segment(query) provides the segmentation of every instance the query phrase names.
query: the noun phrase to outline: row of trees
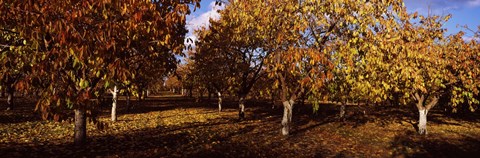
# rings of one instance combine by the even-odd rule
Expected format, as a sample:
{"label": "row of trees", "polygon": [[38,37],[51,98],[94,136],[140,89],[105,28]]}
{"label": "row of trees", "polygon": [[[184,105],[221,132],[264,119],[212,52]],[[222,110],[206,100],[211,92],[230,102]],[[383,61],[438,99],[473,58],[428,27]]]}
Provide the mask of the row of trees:
{"label": "row of trees", "polygon": [[263,94],[272,94],[278,92],[284,108],[282,123],[282,135],[288,135],[292,119],[292,110],[299,96],[306,96],[318,110],[319,101],[339,101],[343,110],[347,100],[366,103],[382,103],[389,101],[400,105],[415,104],[419,112],[419,134],[426,134],[426,115],[441,99],[451,110],[466,107],[474,111],[479,104],[480,72],[480,45],[475,41],[466,41],[462,39],[464,33],[446,36],[446,29],[442,26],[451,16],[424,16],[417,13],[408,14],[402,1],[392,0],[375,0],[359,1],[327,0],[323,1],[309,0],[296,1],[284,0],[259,0],[241,1],[231,0],[226,3],[226,8],[220,12],[221,18],[216,21],[211,20],[210,25],[195,31],[198,38],[195,49],[186,66],[190,70],[182,81],[183,85],[194,85],[214,90],[219,96],[226,91],[236,94],[239,106],[239,117],[244,118],[245,98],[260,80]]}
{"label": "row of trees", "polygon": [[[196,9],[200,3],[196,0],[142,1],[132,0],[30,0],[25,1],[11,0],[1,0],[0,11],[0,86],[9,94],[9,105],[14,91],[24,91],[38,99],[36,109],[43,113],[44,118],[52,117],[58,112],[64,109],[73,109],[75,113],[75,144],[84,144],[86,139],[86,116],[98,107],[98,101],[108,91],[112,93],[115,100],[121,86],[129,92],[142,92],[148,84],[155,82],[175,70],[177,61],[175,55],[181,55],[184,46],[186,15],[190,13],[189,5],[194,5]],[[112,107],[112,120],[116,120],[115,106]]]}

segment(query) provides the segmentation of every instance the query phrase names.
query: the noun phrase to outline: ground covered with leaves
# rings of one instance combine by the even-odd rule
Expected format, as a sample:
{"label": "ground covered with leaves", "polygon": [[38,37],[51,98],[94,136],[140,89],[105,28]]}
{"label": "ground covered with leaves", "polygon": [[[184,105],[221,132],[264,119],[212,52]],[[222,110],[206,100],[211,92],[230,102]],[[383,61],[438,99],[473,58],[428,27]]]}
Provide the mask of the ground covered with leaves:
{"label": "ground covered with leaves", "polygon": [[[246,120],[238,120],[238,113],[233,102],[227,102],[224,112],[218,112],[214,100],[197,103],[192,99],[176,96],[150,97],[130,112],[120,108],[120,115],[116,123],[109,122],[108,111],[109,107],[104,107],[100,120],[108,125],[103,129],[99,129],[91,123],[88,124],[88,143],[85,148],[73,147],[73,122],[68,119],[58,122],[40,120],[33,111],[33,107],[28,103],[19,102],[19,107],[11,111],[0,111],[0,156],[5,157],[426,157],[474,157],[480,153],[480,117],[461,118],[447,116],[438,110],[429,113],[428,136],[417,136],[415,129],[417,114],[407,107],[347,107],[347,115],[345,120],[339,120],[336,115],[335,107],[330,105],[321,106],[319,113],[314,114],[308,106],[297,106],[293,118],[294,123],[291,135],[286,137],[280,135],[282,108],[273,108],[265,103],[257,102],[248,102]],[[124,101],[120,101],[120,107],[124,107]]]}

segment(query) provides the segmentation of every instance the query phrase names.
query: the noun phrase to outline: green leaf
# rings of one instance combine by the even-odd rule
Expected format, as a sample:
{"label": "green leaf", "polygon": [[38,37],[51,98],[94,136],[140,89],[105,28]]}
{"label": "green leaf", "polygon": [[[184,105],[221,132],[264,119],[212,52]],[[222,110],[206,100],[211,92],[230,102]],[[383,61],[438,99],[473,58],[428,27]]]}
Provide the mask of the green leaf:
{"label": "green leaf", "polygon": [[106,88],[110,87],[110,82],[108,81],[106,81],[104,85],[104,88]]}

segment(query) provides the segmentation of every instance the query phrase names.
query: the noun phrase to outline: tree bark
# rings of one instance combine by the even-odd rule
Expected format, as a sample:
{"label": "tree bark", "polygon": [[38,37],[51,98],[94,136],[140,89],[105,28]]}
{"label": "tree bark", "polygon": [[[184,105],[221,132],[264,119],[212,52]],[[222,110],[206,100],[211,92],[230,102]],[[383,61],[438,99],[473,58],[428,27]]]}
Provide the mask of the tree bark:
{"label": "tree bark", "polygon": [[130,110],[132,109],[130,102],[130,93],[128,90],[126,93],[126,99],[127,109]]}
{"label": "tree bark", "polygon": [[117,107],[117,95],[118,93],[117,86],[114,86],[114,90],[112,92],[112,104],[111,117],[111,121],[115,122],[116,121],[117,121],[116,109]]}
{"label": "tree bark", "polygon": [[428,110],[425,108],[421,109],[419,109],[419,118],[418,131],[420,135],[426,134],[424,135],[428,134],[427,129],[427,118]]}
{"label": "tree bark", "polygon": [[141,94],[142,100],[146,100],[146,90],[144,89],[143,88]]}
{"label": "tree bark", "polygon": [[305,104],[306,94],[304,93],[303,92],[300,98],[300,106],[304,106]]}
{"label": "tree bark", "polygon": [[202,101],[204,96],[204,90],[198,90],[199,94],[199,101]]}
{"label": "tree bark", "polygon": [[239,102],[239,119],[244,119],[245,117],[245,104],[244,106],[245,102],[245,95],[240,95]]}
{"label": "tree bark", "polygon": [[220,92],[217,92],[218,100],[218,111],[221,112],[222,110],[222,97]]}
{"label": "tree bark", "polygon": [[272,109],[275,109],[275,96],[273,91],[271,94],[271,99]]}
{"label": "tree bark", "polygon": [[86,118],[85,109],[79,108],[78,108],[74,110],[75,112],[75,118],[74,137],[74,144],[78,146],[81,146],[85,144],[86,142]]}
{"label": "tree bark", "polygon": [[13,110],[14,104],[14,88],[12,87],[8,87],[6,91],[7,91],[7,110]]}
{"label": "tree bark", "polygon": [[290,131],[290,128],[292,120],[292,114],[294,102],[293,100],[288,100],[290,101],[285,101],[283,102],[284,110],[283,116],[281,124],[282,124],[282,129],[281,131],[283,136],[289,135]]}
{"label": "tree bark", "polygon": [[142,101],[142,97],[141,90],[139,93],[141,94],[138,94],[137,101],[137,105],[138,103],[137,107],[141,107]]}
{"label": "tree bark", "polygon": [[426,99],[424,96],[425,95],[420,95],[417,93],[415,93],[414,98],[417,102],[416,104],[418,111],[419,109],[419,114],[418,133],[421,135],[426,135],[428,134],[427,127],[427,119],[428,111],[436,105],[439,99],[437,96],[434,96],[428,104],[424,106],[424,103]]}
{"label": "tree bark", "polygon": [[188,90],[188,97],[191,97],[189,98],[193,97],[193,90],[194,89],[190,88]]}
{"label": "tree bark", "polygon": [[342,102],[340,108],[339,116],[342,120],[343,118],[344,120],[345,114],[346,103],[344,102]]}

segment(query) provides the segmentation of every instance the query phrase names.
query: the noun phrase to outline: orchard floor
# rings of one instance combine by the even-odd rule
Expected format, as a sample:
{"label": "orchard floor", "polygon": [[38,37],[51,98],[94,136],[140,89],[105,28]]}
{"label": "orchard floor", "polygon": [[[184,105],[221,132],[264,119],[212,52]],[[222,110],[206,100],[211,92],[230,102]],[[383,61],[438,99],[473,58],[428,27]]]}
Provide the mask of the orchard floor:
{"label": "orchard floor", "polygon": [[278,107],[273,109],[267,103],[249,102],[246,108],[246,119],[239,121],[234,102],[227,102],[222,113],[217,112],[215,101],[195,103],[195,100],[172,95],[165,95],[161,97],[150,97],[128,114],[124,108],[126,103],[120,100],[118,121],[114,123],[109,122],[108,107],[104,107],[100,119],[108,125],[102,131],[91,123],[88,124],[88,144],[83,148],[73,147],[73,124],[70,118],[60,122],[48,121],[41,121],[33,111],[33,104],[21,100],[17,101],[18,108],[5,112],[5,100],[1,100],[0,123],[0,157],[166,157],[477,157],[480,152],[480,117],[476,116],[468,118],[447,117],[438,110],[429,113],[428,136],[420,136],[416,134],[415,126],[417,114],[408,108],[386,107],[347,107],[346,120],[340,121],[336,116],[335,108],[330,105],[322,106],[318,114],[313,114],[310,107],[297,106],[294,112],[292,132],[289,136],[280,136],[282,108]]}

